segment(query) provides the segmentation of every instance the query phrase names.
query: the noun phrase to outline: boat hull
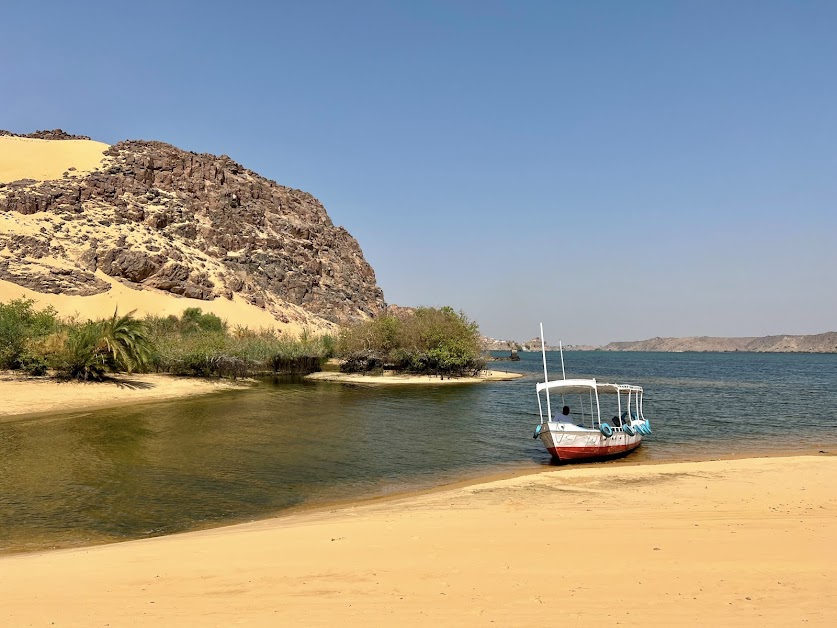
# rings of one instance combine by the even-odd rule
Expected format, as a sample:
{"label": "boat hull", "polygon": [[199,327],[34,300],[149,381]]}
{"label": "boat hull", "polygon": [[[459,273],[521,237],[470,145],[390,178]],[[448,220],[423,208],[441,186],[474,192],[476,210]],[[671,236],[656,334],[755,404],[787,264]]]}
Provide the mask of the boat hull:
{"label": "boat hull", "polygon": [[637,448],[642,442],[642,434],[629,435],[618,428],[613,430],[612,436],[607,437],[598,430],[586,428],[581,428],[575,425],[549,422],[544,424],[539,435],[542,442],[554,459],[562,461],[602,459],[626,454]]}

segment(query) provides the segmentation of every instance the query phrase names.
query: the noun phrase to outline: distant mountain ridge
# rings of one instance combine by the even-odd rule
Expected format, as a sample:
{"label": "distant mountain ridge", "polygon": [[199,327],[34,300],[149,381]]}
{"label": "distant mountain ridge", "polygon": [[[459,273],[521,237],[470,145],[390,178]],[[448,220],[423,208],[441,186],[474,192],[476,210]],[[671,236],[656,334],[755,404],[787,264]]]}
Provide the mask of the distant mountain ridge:
{"label": "distant mountain ridge", "polygon": [[827,332],[822,334],[808,335],[776,335],[760,337],[699,337],[665,338],[657,337],[641,341],[613,342],[598,348],[604,351],[644,351],[677,352],[691,351],[704,352],[730,352],[734,351],[753,352],[794,352],[817,353],[837,353],[837,332]]}
{"label": "distant mountain ridge", "polygon": [[[664,338],[659,337],[638,341],[612,342],[600,347],[585,345],[564,345],[565,350],[630,351],[667,352],[758,352],[837,353],[837,332],[827,332],[822,334],[806,335],[776,335],[760,337],[714,337],[704,336],[698,337]],[[505,350],[513,348],[523,351],[540,351],[540,340],[536,338],[528,342],[504,341],[484,338],[483,349],[488,350]],[[557,350],[557,347],[547,346],[547,350]]]}

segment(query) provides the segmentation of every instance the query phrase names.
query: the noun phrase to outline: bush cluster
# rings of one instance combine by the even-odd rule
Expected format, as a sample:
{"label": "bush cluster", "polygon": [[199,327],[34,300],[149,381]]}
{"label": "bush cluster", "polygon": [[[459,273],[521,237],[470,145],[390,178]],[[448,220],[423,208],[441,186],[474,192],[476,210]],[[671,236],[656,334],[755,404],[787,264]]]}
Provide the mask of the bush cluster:
{"label": "bush cluster", "polygon": [[40,374],[47,368],[36,346],[57,330],[58,322],[55,310],[50,307],[37,312],[33,307],[34,301],[25,299],[18,299],[5,304],[0,303],[0,369],[9,370],[22,370],[35,374]]}
{"label": "bush cluster", "polygon": [[[196,324],[181,325],[179,321],[151,319],[150,326],[155,330],[155,350],[152,362],[155,370],[180,375],[239,377],[261,372],[307,373],[319,370],[322,362],[333,354],[334,340],[329,336],[312,336],[306,332],[297,338],[285,337],[271,330],[253,331],[241,326],[229,331],[224,323],[222,328],[217,327],[217,322],[206,318]],[[206,317],[218,318],[213,315],[202,315]]]}
{"label": "bush cluster", "polygon": [[162,372],[181,375],[239,377],[261,372],[305,373],[319,370],[322,361],[333,355],[335,340],[329,336],[313,336],[305,332],[298,338],[287,338],[272,330],[252,331],[243,326],[230,330],[226,322],[212,313],[204,313],[198,308],[185,309],[181,316],[135,318],[132,312],[120,317],[116,311],[110,319],[83,322],[59,319],[52,307],[37,311],[32,300],[20,299],[0,304],[0,369],[21,370],[39,376],[51,368],[63,377],[100,380],[109,372]]}
{"label": "bush cluster", "polygon": [[399,314],[387,314],[358,323],[343,330],[337,342],[337,356],[342,360],[341,369],[347,372],[367,372],[388,369],[404,372],[459,376],[476,374],[485,367],[485,362],[481,355],[478,325],[461,312],[457,313],[450,307],[435,308],[421,307],[409,313]]}

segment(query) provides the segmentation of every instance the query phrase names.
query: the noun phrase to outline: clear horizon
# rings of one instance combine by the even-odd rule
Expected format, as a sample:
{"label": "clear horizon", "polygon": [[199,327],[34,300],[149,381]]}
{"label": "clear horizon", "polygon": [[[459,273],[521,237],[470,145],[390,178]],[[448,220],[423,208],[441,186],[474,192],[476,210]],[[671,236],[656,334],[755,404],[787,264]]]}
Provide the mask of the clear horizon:
{"label": "clear horizon", "polygon": [[192,151],[224,154],[282,185],[306,190],[323,202],[331,218],[357,238],[390,304],[452,306],[477,321],[486,337],[524,341],[537,336],[541,321],[549,343],[598,345],[657,337],[813,334],[837,330],[837,187],[837,87],[831,77],[837,64],[837,4],[826,2],[457,2],[166,3],[147,1],[141,10],[105,3],[13,2],[4,5],[7,28],[0,45],[4,84],[0,107],[0,127],[18,133],[57,128],[112,144],[123,139],[159,140]]}

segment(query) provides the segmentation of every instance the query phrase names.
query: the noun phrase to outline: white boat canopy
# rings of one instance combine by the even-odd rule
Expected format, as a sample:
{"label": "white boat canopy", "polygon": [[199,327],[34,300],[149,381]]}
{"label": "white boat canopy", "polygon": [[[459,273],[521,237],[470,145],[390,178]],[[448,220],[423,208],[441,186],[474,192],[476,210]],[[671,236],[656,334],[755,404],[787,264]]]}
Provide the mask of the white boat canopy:
{"label": "white boat canopy", "polygon": [[593,391],[600,393],[612,394],[627,393],[640,393],[644,390],[639,386],[609,383],[600,383],[593,379],[564,379],[538,383],[536,385],[536,391],[539,392],[543,390],[555,390],[560,394],[585,393]]}
{"label": "white boat canopy", "polygon": [[[563,379],[548,381],[546,354],[546,345],[544,340],[543,325],[540,324],[540,336],[543,360],[544,382],[536,383],[536,393],[539,408],[540,422],[544,423],[543,407],[541,402],[540,391],[546,391],[547,421],[552,422],[552,416],[550,390],[554,391],[561,396],[563,402],[564,395],[578,393],[589,395],[589,406],[591,422],[601,428],[601,414],[599,400],[599,392],[616,395],[618,415],[621,427],[622,415],[623,417],[621,393],[627,393],[627,410],[632,417],[645,419],[642,413],[642,402],[643,390],[640,386],[606,383],[599,383],[594,379],[566,379],[565,375],[562,346],[559,341]],[[583,397],[580,397],[582,422],[584,417],[584,410]],[[631,404],[632,400],[636,411],[631,411]]]}
{"label": "white boat canopy", "polygon": [[600,383],[593,379],[563,379],[537,383],[536,387],[541,424],[544,420],[543,407],[541,403],[540,392],[546,390],[547,406],[547,420],[552,422],[550,391],[561,396],[562,401],[565,395],[574,394],[582,395],[579,399],[581,404],[582,420],[584,415],[584,409],[583,396],[589,395],[590,399],[589,403],[590,415],[594,426],[601,426],[601,419],[599,403],[600,393],[617,395],[617,416],[621,417],[623,412],[622,399],[623,394],[627,394],[627,402],[626,409],[630,410],[633,401],[635,410],[630,413],[643,418],[642,411],[642,401],[643,391],[642,387],[633,385],[608,383]]}

